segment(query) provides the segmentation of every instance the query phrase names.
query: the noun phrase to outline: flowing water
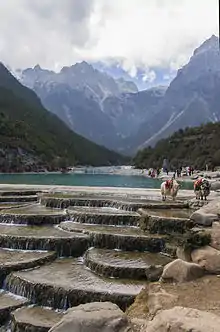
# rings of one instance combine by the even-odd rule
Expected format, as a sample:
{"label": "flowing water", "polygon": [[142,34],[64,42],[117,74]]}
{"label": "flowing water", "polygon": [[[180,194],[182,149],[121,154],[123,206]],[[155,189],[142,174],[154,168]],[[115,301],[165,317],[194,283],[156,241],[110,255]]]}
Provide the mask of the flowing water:
{"label": "flowing water", "polygon": [[76,206],[68,208],[68,212],[71,213],[83,214],[106,215],[126,215],[137,216],[138,214],[134,212],[122,210],[116,208],[108,207],[103,207],[97,208],[97,207],[79,206]]}
{"label": "flowing water", "polygon": [[134,296],[138,294],[144,285],[145,284],[138,281],[134,281],[100,278],[94,274],[77,259],[59,259],[49,265],[45,266],[33,270],[17,272],[8,276],[5,285],[8,290],[18,295],[27,297],[43,305],[50,306],[57,308],[63,309],[83,303],[94,301],[112,301],[124,308],[133,301]]}
{"label": "flowing water", "polygon": [[40,238],[46,238],[46,239],[50,237],[55,238],[68,238],[72,235],[66,232],[65,232],[60,229],[55,227],[45,226],[30,226],[12,225],[14,226],[8,225],[0,224],[0,236],[14,236],[19,237]]}
{"label": "flowing water", "polygon": [[159,253],[141,252],[129,252],[116,250],[112,250],[100,249],[93,248],[88,251],[88,253],[92,259],[102,264],[113,266],[122,267],[120,268],[127,267],[131,267],[142,268],[146,269],[147,266],[154,265],[164,265],[170,262],[172,260],[166,256]]}
{"label": "flowing water", "polygon": [[[0,250],[0,260],[2,271],[0,282],[4,290],[11,292],[16,296],[25,297],[33,303],[58,309],[65,309],[80,304],[97,301],[110,301],[116,303],[124,310],[129,306],[147,281],[158,281],[164,267],[172,259],[160,254],[166,252],[167,237],[156,232],[152,234],[143,232],[140,228],[140,214],[136,212],[141,207],[147,208],[150,214],[167,218],[170,222],[184,222],[184,220],[169,220],[177,217],[188,218],[190,212],[186,209],[182,209],[186,205],[183,199],[174,204],[161,202],[159,192],[151,190],[146,190],[150,194],[141,196],[135,194],[135,189],[127,190],[113,189],[113,194],[104,192],[99,193],[99,188],[86,193],[86,189],[77,188],[71,195],[66,192],[41,194],[39,198],[39,203],[24,205],[25,199],[32,196],[37,199],[36,193],[26,196],[15,193],[1,194],[2,202],[0,210],[0,247],[5,248]],[[115,185],[141,187],[146,180],[145,187],[159,186],[159,181],[136,176],[97,175],[85,174],[78,175],[70,174],[63,175],[55,174],[24,174],[20,175],[4,175],[14,179],[32,177],[34,181],[48,177],[52,181],[60,179],[68,179],[68,185],[82,185],[86,177],[92,179],[92,186],[114,186],[114,178],[118,180]],[[30,325],[40,321],[42,326],[49,318],[48,312],[38,308],[24,308],[19,311],[19,317],[25,320],[30,317]],[[2,299],[8,306],[8,294]],[[70,179],[81,180],[77,183],[72,183]],[[19,199],[23,200],[19,208]]]}
{"label": "flowing water", "polygon": [[[47,215],[60,215],[64,213],[59,209],[54,209],[45,207],[37,203],[38,204],[32,204],[24,206],[12,208],[9,210],[5,210],[2,212],[6,214],[8,213],[16,215],[38,215],[42,216]],[[10,207],[12,207],[11,205]]]}

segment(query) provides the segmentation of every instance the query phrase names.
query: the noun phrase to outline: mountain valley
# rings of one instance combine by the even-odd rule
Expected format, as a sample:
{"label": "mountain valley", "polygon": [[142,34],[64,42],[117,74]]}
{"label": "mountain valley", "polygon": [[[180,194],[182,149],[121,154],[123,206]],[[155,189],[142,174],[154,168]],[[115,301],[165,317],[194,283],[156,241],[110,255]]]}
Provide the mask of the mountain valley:
{"label": "mountain valley", "polygon": [[40,100],[34,92],[20,84],[16,79],[6,68],[1,62],[0,64],[0,172],[7,172],[38,171],[39,169],[56,170],[67,166],[79,164],[90,165],[113,165],[125,162],[125,158],[114,152],[108,150],[102,146],[99,146],[73,132],[56,116],[45,109],[42,105]]}
{"label": "mountain valley", "polygon": [[177,74],[168,87],[164,86],[158,86],[147,90],[139,91],[134,82],[123,79],[117,79],[85,62],[78,63],[70,67],[63,67],[59,73],[43,69],[39,65],[22,71],[20,79],[21,83],[34,90],[40,98],[45,107],[60,118],[74,131],[90,140],[122,153],[133,155],[139,149],[149,146],[154,146],[159,140],[167,137],[176,131],[182,128],[197,126],[204,123],[220,121],[219,99],[220,77],[219,39],[214,35],[195,50],[189,62],[177,72]]}

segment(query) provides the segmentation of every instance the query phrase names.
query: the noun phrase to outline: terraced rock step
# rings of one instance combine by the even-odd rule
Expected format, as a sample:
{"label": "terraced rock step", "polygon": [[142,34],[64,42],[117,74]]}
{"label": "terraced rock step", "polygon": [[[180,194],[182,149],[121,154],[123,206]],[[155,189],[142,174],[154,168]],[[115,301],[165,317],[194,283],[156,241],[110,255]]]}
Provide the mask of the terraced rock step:
{"label": "terraced rock step", "polygon": [[49,226],[26,226],[18,225],[16,226],[4,225],[0,224],[0,246],[6,248],[28,250],[45,250],[54,251],[60,256],[79,256],[83,254],[89,245],[89,238],[87,235],[78,233],[69,233],[55,227]]}
{"label": "terraced rock step", "polygon": [[11,331],[14,332],[19,332],[23,331],[30,332],[48,332],[50,328],[54,326],[56,324],[62,319],[63,314],[48,308],[39,307],[35,306],[31,306],[29,307],[25,307],[18,309],[12,313]]}
{"label": "terraced rock step", "polygon": [[158,233],[159,234],[173,234],[175,233],[182,234],[193,228],[196,223],[189,219],[193,211],[189,209],[172,209],[168,210],[156,209],[140,209],[137,211],[141,214],[140,223],[140,228],[144,231],[146,231],[152,234]]}
{"label": "terraced rock step", "polygon": [[68,213],[75,222],[93,224],[119,225],[137,226],[139,219],[140,215],[137,213],[114,208],[106,207],[99,207],[101,208],[93,207],[84,207],[76,206],[68,208]]}
{"label": "terraced rock step", "polygon": [[19,297],[2,290],[0,292],[0,325],[1,325],[9,318],[10,312],[28,303],[28,300],[24,298]]}
{"label": "terraced rock step", "polygon": [[36,195],[41,191],[33,190],[0,190],[0,196],[31,196]]}
{"label": "terraced rock step", "polygon": [[36,202],[38,200],[38,196],[36,195],[24,196],[20,195],[22,196],[17,195],[19,196],[0,196],[0,203],[5,202]]}
{"label": "terraced rock step", "polygon": [[146,269],[150,267],[153,268],[151,271],[162,270],[162,267],[171,261],[171,259],[161,254],[150,253],[148,252],[143,253],[135,252],[125,252],[116,250],[112,250],[98,249],[92,248],[87,251],[84,257],[84,261],[86,266],[90,268],[92,271],[101,276],[118,278],[139,279],[146,279],[148,276]]}
{"label": "terraced rock step", "polygon": [[28,271],[14,272],[7,277],[5,284],[6,289],[18,295],[25,296],[29,298],[32,301],[40,305],[63,309],[85,303],[97,301],[109,301],[118,304],[123,310],[132,303],[135,297],[140,291],[144,285],[142,282],[113,279],[107,279],[97,276],[90,271],[77,259],[59,259],[49,265]]}
{"label": "terraced rock step", "polygon": [[158,235],[147,235],[140,230],[139,228],[135,227],[130,227],[99,225],[94,225],[82,224],[69,221],[60,224],[59,228],[69,232],[81,232],[85,234],[89,234],[90,240],[90,245],[95,247],[113,249],[119,249],[127,251],[134,251],[136,250],[140,251],[159,252],[163,251],[165,244],[165,237]]}
{"label": "terraced rock step", "polygon": [[41,265],[45,263],[50,262],[56,258],[56,253],[54,252],[24,251],[20,250],[16,250],[6,249],[0,248],[0,283],[2,284],[5,278],[10,272],[19,270],[24,269],[32,268],[36,266]]}
{"label": "terraced rock step", "polygon": [[29,205],[31,203],[24,203],[26,202],[21,203],[17,202],[2,202],[4,203],[0,203],[0,210],[12,209],[16,209],[21,207],[25,207]]}
{"label": "terraced rock step", "polygon": [[7,209],[0,211],[0,222],[3,223],[26,224],[30,225],[49,224],[58,224],[62,221],[66,220],[67,216],[65,212],[58,209],[47,208],[38,204],[30,204],[30,205],[7,210]]}
{"label": "terraced rock step", "polygon": [[171,218],[188,219],[189,219],[193,212],[193,210],[189,209],[185,209],[174,208],[170,209],[163,209],[165,210],[159,209],[147,209],[143,210],[145,213],[150,215],[169,219]]}
{"label": "terraced rock step", "polygon": [[150,196],[146,198],[138,199],[127,197],[119,197],[107,195],[101,195],[97,196],[93,195],[66,195],[52,194],[50,195],[45,195],[40,198],[41,204],[49,207],[60,208],[64,209],[70,206],[77,206],[100,207],[111,207],[131,211],[136,211],[140,208],[161,208],[165,209],[176,208],[187,208],[189,203],[181,202],[161,202],[159,196]]}

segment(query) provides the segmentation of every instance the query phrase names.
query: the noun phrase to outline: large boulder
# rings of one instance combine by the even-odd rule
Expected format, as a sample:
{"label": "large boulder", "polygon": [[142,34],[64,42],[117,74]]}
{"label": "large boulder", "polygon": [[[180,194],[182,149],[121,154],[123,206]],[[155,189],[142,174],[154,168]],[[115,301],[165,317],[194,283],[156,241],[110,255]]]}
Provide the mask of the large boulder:
{"label": "large boulder", "polygon": [[182,260],[181,259],[177,259],[172,262],[168,264],[164,267],[163,273],[161,277],[161,281],[166,282],[174,282],[184,282],[193,280],[202,277],[204,274],[204,269],[199,265],[194,263],[190,263]]}
{"label": "large boulder", "polygon": [[214,221],[218,221],[219,220],[220,210],[220,202],[218,198],[217,198],[202,207],[191,215],[191,218],[196,224],[207,227],[207,226],[211,226]]}
{"label": "large boulder", "polygon": [[117,305],[109,302],[95,302],[93,303],[89,303],[75,307],[69,309],[61,321],[48,331],[50,332],[131,332],[131,327],[125,314],[121,311]]}
{"label": "large boulder", "polygon": [[211,190],[217,191],[220,190],[220,181],[214,181],[216,182],[212,182],[211,185]]}
{"label": "large boulder", "polygon": [[220,251],[216,249],[209,246],[206,246],[201,248],[193,250],[191,254],[192,260],[194,263],[198,264],[203,268],[210,273],[219,274],[220,272]]}
{"label": "large boulder", "polygon": [[191,331],[196,332],[219,332],[220,321],[220,317],[209,312],[199,310],[190,308],[179,307],[175,307],[168,310],[164,310],[158,313],[152,321],[148,325],[146,332],[187,332]]}
{"label": "large boulder", "polygon": [[217,215],[213,213],[209,213],[204,210],[206,209],[201,208],[200,210],[196,211],[192,214],[190,218],[198,225],[206,227],[212,226],[212,224],[213,222],[218,220],[218,216]]}

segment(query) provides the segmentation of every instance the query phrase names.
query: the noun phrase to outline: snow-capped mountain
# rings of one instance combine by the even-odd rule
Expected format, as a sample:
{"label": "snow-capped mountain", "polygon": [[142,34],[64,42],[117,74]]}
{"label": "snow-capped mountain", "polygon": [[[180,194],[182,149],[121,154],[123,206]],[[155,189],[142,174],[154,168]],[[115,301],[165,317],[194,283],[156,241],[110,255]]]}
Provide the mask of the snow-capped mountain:
{"label": "snow-capped mountain", "polygon": [[130,142],[133,149],[137,149],[138,144],[140,149],[149,145],[153,145],[160,139],[167,137],[174,132],[181,128],[197,126],[203,123],[220,121],[220,64],[219,41],[216,36],[213,36],[204,42],[200,47],[196,49],[188,64],[179,70],[176,77],[171,83],[166,92],[162,102],[158,108],[150,122],[143,123],[140,127],[136,136],[131,138]]}
{"label": "snow-capped mountain", "polygon": [[65,67],[58,73],[43,69],[38,65],[33,68],[26,69],[22,72],[21,79],[22,83],[35,91],[41,99],[45,107],[57,115],[75,131],[99,144],[103,144],[113,149],[121,149],[121,143],[123,139],[135,133],[141,123],[147,119],[148,113],[148,103],[147,98],[149,98],[149,106],[155,105],[161,96],[160,92],[158,97],[153,91],[149,92],[139,92],[135,84],[122,78],[115,79],[105,73],[99,71],[86,62],[82,62],[70,67]]}
{"label": "snow-capped mountain", "polygon": [[38,66],[23,71],[21,78],[22,83],[33,89],[41,99],[44,105],[52,112],[56,114],[74,130],[80,134],[98,143],[125,153],[133,153],[139,148],[155,144],[159,139],[164,138],[181,128],[196,126],[203,123],[220,121],[220,60],[218,40],[217,36],[212,36],[195,50],[188,64],[179,70],[168,88],[159,86],[143,91],[137,91],[137,86],[132,82],[118,76],[114,78],[104,71],[104,66],[100,70],[85,62],[79,63],[70,67],[65,67],[58,73],[43,69]]}

